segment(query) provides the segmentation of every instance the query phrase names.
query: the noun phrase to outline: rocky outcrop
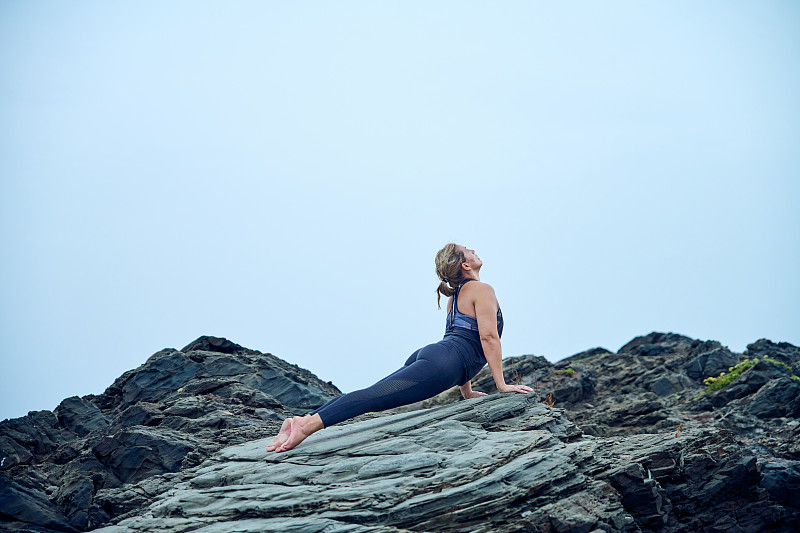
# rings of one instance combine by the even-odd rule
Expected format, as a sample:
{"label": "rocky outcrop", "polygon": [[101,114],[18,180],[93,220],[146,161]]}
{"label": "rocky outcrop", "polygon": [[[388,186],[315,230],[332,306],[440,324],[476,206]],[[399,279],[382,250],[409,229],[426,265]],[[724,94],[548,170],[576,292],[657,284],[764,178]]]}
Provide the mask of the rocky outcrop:
{"label": "rocky outcrop", "polygon": [[439,531],[444,532],[569,531],[699,531],[710,530],[777,531],[800,526],[800,514],[770,499],[769,490],[761,485],[758,461],[725,432],[691,423],[677,438],[673,433],[642,434],[610,439],[586,436],[559,410],[540,403],[535,395],[495,395],[331,428],[311,436],[302,446],[283,454],[266,453],[267,438],[222,449],[200,467],[185,473],[175,487],[159,496],[143,513],[101,530],[105,533],[141,532],[324,531],[382,532]]}
{"label": "rocky outcrop", "polygon": [[[506,377],[534,387],[543,397],[550,397],[556,406],[564,408],[570,417],[585,433],[597,436],[608,436],[675,431],[693,421],[732,431],[758,458],[800,460],[800,358],[800,349],[788,343],[776,343],[763,339],[749,345],[744,353],[734,353],[715,341],[702,341],[671,333],[653,333],[633,339],[616,352],[597,347],[551,364],[542,357],[531,355],[505,359],[503,363]],[[719,390],[708,392],[703,380],[725,373],[746,359],[756,362],[737,379]],[[443,405],[458,400],[458,390],[452,390],[407,409]],[[473,388],[485,391],[493,390],[492,376],[485,367],[473,381]]]}
{"label": "rocky outcrop", "polygon": [[274,432],[284,417],[303,413],[341,393],[338,389],[307,371],[271,355],[246,349],[225,339],[203,336],[181,350],[165,349],[153,355],[140,367],[122,374],[102,395],[66,398],[53,412],[43,411],[0,423],[0,528],[12,531],[80,531],[99,527],[116,516],[137,509],[170,483],[170,475],[199,463],[223,446],[259,438]]}
{"label": "rocky outcrop", "polygon": [[[780,502],[791,516],[799,511],[790,494],[800,494],[800,392],[800,349],[788,343],[776,343],[763,339],[749,345],[744,353],[734,353],[715,341],[702,341],[671,333],[653,333],[634,339],[615,352],[602,348],[594,348],[551,364],[542,357],[532,355],[505,359],[503,363],[506,380],[531,386],[551,404],[563,408],[567,416],[587,435],[611,440],[646,434],[683,434],[689,428],[718,430],[744,454],[754,458],[762,479],[758,487],[776,502]],[[719,390],[708,391],[703,379],[726,373],[745,360],[755,362],[737,378]],[[458,390],[451,390],[431,399],[403,408],[410,410],[448,404],[459,400]],[[473,389],[489,392],[494,389],[491,375],[485,367],[473,381]],[[704,496],[713,502],[713,493]]]}
{"label": "rocky outcrop", "polygon": [[[789,344],[759,340],[740,355],[713,341],[701,341],[670,333],[653,333],[632,340],[615,353],[598,347],[554,363],[534,355],[504,359],[506,380],[534,386],[538,395],[496,395],[464,402],[454,389],[419,404],[361,417],[311,436],[299,448],[280,455],[264,451],[283,417],[303,413],[340,393],[333,385],[269,354],[252,351],[221,338],[202,337],[181,350],[161,350],[139,368],[125,373],[101,395],[69,398],[51,412],[43,411],[0,423],[0,529],[11,531],[81,531],[103,527],[106,533],[126,531],[223,532],[264,531],[492,531],[589,532],[800,531],[800,428],[798,407],[800,349]],[[717,391],[707,392],[703,381],[747,360],[746,371]],[[495,392],[486,368],[473,380],[474,389]]]}

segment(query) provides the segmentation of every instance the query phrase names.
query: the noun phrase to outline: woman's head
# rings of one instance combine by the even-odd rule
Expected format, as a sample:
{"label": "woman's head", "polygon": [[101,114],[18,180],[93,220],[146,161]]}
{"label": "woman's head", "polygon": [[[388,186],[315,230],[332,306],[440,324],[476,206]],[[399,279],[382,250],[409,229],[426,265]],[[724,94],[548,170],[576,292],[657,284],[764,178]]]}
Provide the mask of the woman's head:
{"label": "woman's head", "polygon": [[440,308],[440,300],[442,294],[449,298],[455,293],[455,289],[466,279],[471,278],[475,279],[482,263],[474,251],[453,243],[448,243],[436,255],[435,259],[436,273],[441,282],[436,290],[437,296],[437,304]]}

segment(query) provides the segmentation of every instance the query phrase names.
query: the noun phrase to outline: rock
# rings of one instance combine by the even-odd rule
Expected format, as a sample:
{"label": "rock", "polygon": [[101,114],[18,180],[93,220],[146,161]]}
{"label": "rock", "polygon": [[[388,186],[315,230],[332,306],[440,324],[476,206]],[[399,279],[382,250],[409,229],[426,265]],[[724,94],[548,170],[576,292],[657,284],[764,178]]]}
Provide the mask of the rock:
{"label": "rock", "polygon": [[95,490],[91,479],[82,476],[73,478],[60,486],[56,492],[54,501],[58,504],[58,508],[64,514],[71,525],[80,530],[86,530],[89,524],[89,511]]}
{"label": "rock", "polygon": [[659,396],[669,396],[677,394],[687,389],[691,389],[696,386],[688,377],[681,374],[673,374],[665,368],[657,372],[651,372],[652,380],[648,380],[645,384],[645,388],[653,392]]}
{"label": "rock", "polygon": [[[800,350],[789,344],[758,340],[743,354],[733,353],[717,342],[655,332],[630,341],[616,353],[596,347],[553,364],[535,354],[503,359],[506,380],[535,387],[537,395],[496,395],[464,402],[455,388],[418,404],[361,416],[312,436],[297,449],[280,455],[263,451],[284,417],[308,412],[341,392],[300,367],[217,337],[202,337],[182,350],[164,349],[152,355],[144,364],[121,375],[103,394],[68,398],[55,409],[0,423],[0,529],[11,532],[92,530],[108,525],[107,531],[386,531],[632,531],[799,531],[797,494],[800,441],[797,380],[792,378]],[[758,363],[720,391],[708,393],[701,380],[747,358],[759,357]],[[473,379],[473,389],[494,393],[493,379],[486,368]]]}
{"label": "rock", "polygon": [[58,420],[60,427],[70,430],[80,436],[85,436],[92,431],[103,431],[108,427],[109,423],[97,406],[85,399],[74,396],[62,401],[54,412]]}
{"label": "rock", "polygon": [[678,439],[672,434],[635,435],[608,440],[582,436],[561,410],[544,406],[535,395],[493,395],[426,410],[401,413],[328,428],[311,436],[297,448],[281,455],[264,451],[270,439],[262,439],[222,449],[169,490],[160,493],[144,512],[102,529],[101,533],[196,531],[220,532],[304,530],[338,530],[423,531],[505,532],[510,531],[709,531],[735,507],[737,514],[729,519],[732,529],[753,523],[778,530],[796,522],[800,512],[764,499],[756,461],[720,430],[692,425]]}
{"label": "rock", "polygon": [[684,366],[687,376],[694,380],[701,381],[706,378],[719,376],[723,372],[727,372],[729,368],[739,363],[741,360],[728,350],[717,343],[703,343],[699,350],[695,349],[693,353],[700,353],[690,358]]}
{"label": "rock", "polygon": [[647,335],[634,338],[619,349],[617,353],[629,353],[649,357],[663,354],[671,351],[690,350],[692,343],[692,339],[678,334],[653,332]]}
{"label": "rock", "polygon": [[768,418],[787,417],[796,418],[800,417],[800,381],[781,376],[772,380],[759,389],[745,407],[746,412],[761,418]]}
{"label": "rock", "polygon": [[253,365],[243,362],[236,357],[232,356],[219,356],[206,359],[202,369],[198,372],[197,377],[200,378],[208,377],[235,376],[242,374],[248,374],[258,370]]}
{"label": "rock", "polygon": [[800,348],[789,343],[783,342],[775,343],[766,339],[761,339],[753,343],[748,345],[744,354],[748,358],[761,358],[767,356],[793,367],[796,374],[800,371]]}
{"label": "rock", "polygon": [[92,448],[93,454],[123,483],[134,483],[152,475],[178,471],[185,456],[198,446],[197,440],[189,437],[184,433],[178,432],[165,428],[150,428],[135,426],[103,439]]}
{"label": "rock", "polygon": [[560,404],[563,403],[575,403],[581,401],[584,397],[584,388],[581,379],[572,379],[570,380],[565,380],[560,383],[554,388],[553,393],[554,400]]}
{"label": "rock", "polygon": [[652,425],[661,420],[667,418],[667,414],[663,411],[664,405],[656,399],[654,393],[646,394],[640,395],[640,399],[611,408],[599,415],[606,424],[612,426],[623,426],[627,425],[639,428]]}
{"label": "rock", "polygon": [[558,368],[566,368],[574,364],[580,364],[588,360],[597,355],[614,353],[607,349],[601,347],[598,347],[583,351],[563,359],[554,365]]}
{"label": "rock", "polygon": [[42,490],[30,485],[24,486],[17,482],[9,479],[5,473],[0,476],[0,523],[5,531],[58,531],[69,532],[78,531],[64,517],[60,510],[50,502]]}
{"label": "rock", "polygon": [[[118,488],[100,489],[95,493],[92,504],[89,509],[90,518],[94,516],[93,527],[108,523],[110,518],[122,519],[129,515],[135,514],[143,507],[150,503],[154,497],[172,488],[183,479],[183,475],[179,473],[169,473],[147,477],[136,483],[125,484]],[[191,471],[191,466],[186,471]],[[192,466],[197,466],[200,462]]]}
{"label": "rock", "polygon": [[51,411],[34,411],[23,417],[7,420],[0,423],[0,437],[10,444],[13,440],[12,453],[22,458],[25,454],[18,450],[22,448],[33,458],[43,456],[54,451],[61,445],[69,440],[74,439],[75,435],[61,431],[57,418]]}
{"label": "rock", "polygon": [[620,496],[623,507],[629,510],[634,517],[639,519],[637,522],[652,530],[662,530],[668,523],[672,506],[663,487],[650,475],[640,463],[626,463],[613,468],[604,474]]}
{"label": "rock", "polygon": [[15,440],[7,436],[0,436],[0,470],[5,470],[17,465],[25,465],[30,463],[34,456],[28,449],[20,444]]}
{"label": "rock", "polygon": [[[305,370],[273,356],[245,348],[221,338],[202,337],[187,346],[188,353],[167,348],[154,354],[142,365],[121,375],[103,394],[66,398],[53,412],[43,411],[0,423],[0,473],[8,473],[8,480],[31,482],[9,486],[4,501],[19,517],[0,511],[0,529],[13,531],[90,529],[104,524],[121,513],[131,512],[147,502],[156,490],[146,483],[153,478],[164,484],[167,475],[198,465],[220,447],[273,434],[283,417],[317,407],[341,392]],[[145,487],[133,493],[130,487]]]}
{"label": "rock", "polygon": [[114,420],[113,429],[118,430],[132,426],[157,426],[162,423],[166,414],[161,408],[160,404],[148,402],[139,402],[126,408],[114,416]]}
{"label": "rock", "polygon": [[283,405],[292,408],[296,414],[303,414],[323,404],[331,398],[328,392],[320,389],[317,384],[306,383],[298,376],[292,376],[293,380],[288,378],[280,368],[262,368],[257,371],[241,378],[241,383],[253,389],[265,391]]}
{"label": "rock", "polygon": [[761,464],[763,479],[761,484],[769,493],[772,500],[780,504],[792,507],[796,509],[800,509],[800,463],[794,462],[776,461]]}
{"label": "rock", "polygon": [[229,354],[233,353],[247,351],[243,347],[224,338],[209,336],[202,336],[200,337],[183,348],[181,352],[186,353],[194,351],[199,351],[216,352]]}
{"label": "rock", "polygon": [[168,396],[175,396],[178,390],[194,377],[203,366],[191,360],[186,354],[176,351],[172,351],[155,359],[151,358],[147,365],[130,376],[122,387],[122,396],[120,405],[121,409],[139,402],[157,402],[166,400]]}
{"label": "rock", "polygon": [[724,388],[710,395],[710,400],[715,407],[720,407],[734,400],[746,397],[753,394],[769,381],[787,376],[787,371],[782,367],[760,360],[754,365],[743,373],[739,378]]}
{"label": "rock", "polygon": [[[608,436],[676,430],[682,424],[697,420],[733,431],[750,449],[755,456],[766,459],[775,456],[787,459],[800,459],[800,428],[785,421],[797,418],[796,405],[791,399],[797,379],[787,387],[792,371],[771,361],[790,363],[800,359],[800,349],[787,343],[774,343],[763,339],[751,344],[745,354],[733,353],[717,341],[702,341],[671,333],[654,332],[634,339],[615,353],[599,348],[576,354],[551,365],[540,357],[525,356],[504,361],[504,373],[509,378],[515,370],[521,382],[534,387],[544,398],[550,395],[555,404],[566,408],[571,419],[589,435]],[[716,376],[749,357],[760,357],[756,365],[720,391],[706,393],[705,377]],[[458,391],[450,391],[409,408],[413,409],[445,404],[458,400]],[[473,380],[473,389],[489,392],[494,390],[491,374],[485,368]],[[652,393],[662,406],[648,413],[638,412],[637,404]]]}

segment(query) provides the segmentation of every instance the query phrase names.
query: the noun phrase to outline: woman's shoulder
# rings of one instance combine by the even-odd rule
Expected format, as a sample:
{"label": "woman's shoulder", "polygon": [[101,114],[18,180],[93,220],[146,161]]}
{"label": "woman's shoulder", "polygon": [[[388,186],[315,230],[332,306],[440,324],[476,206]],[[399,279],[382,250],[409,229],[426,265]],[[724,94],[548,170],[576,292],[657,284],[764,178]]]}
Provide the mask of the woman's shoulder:
{"label": "woman's shoulder", "polygon": [[463,288],[469,287],[469,292],[474,295],[479,297],[485,295],[494,297],[495,293],[493,287],[487,283],[478,280],[474,280],[466,284],[465,284]]}

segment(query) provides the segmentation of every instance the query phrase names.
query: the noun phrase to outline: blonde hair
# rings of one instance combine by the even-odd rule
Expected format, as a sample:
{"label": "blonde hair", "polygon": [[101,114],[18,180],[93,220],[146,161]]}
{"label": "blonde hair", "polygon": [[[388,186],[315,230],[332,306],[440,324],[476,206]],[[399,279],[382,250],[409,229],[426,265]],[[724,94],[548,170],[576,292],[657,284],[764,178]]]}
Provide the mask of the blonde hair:
{"label": "blonde hair", "polygon": [[449,243],[437,252],[435,259],[436,274],[440,281],[439,285],[436,290],[437,296],[437,306],[441,308],[440,302],[441,294],[448,298],[454,294],[456,289],[465,278],[464,273],[461,267],[465,261],[465,257],[463,251],[459,250],[455,243]]}

